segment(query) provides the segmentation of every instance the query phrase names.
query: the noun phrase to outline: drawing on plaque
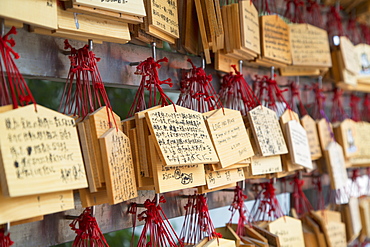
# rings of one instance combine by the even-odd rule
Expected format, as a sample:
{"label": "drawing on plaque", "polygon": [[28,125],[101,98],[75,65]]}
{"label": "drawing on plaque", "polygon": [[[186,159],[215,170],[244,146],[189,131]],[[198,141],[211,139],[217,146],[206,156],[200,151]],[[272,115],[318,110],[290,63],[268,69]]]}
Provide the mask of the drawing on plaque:
{"label": "drawing on plaque", "polygon": [[357,146],[356,148],[355,141],[353,136],[352,129],[350,128],[348,129],[347,129],[346,133],[347,137],[348,151],[351,153],[357,151]]}
{"label": "drawing on plaque", "polygon": [[361,62],[360,60],[361,66],[361,73],[365,74],[370,73],[370,62],[367,54],[365,52],[361,54]]}
{"label": "drawing on plaque", "polygon": [[259,106],[248,112],[248,117],[250,121],[254,137],[255,137],[256,143],[258,150],[262,156],[268,156],[284,154],[288,153],[287,146],[285,142],[279,122],[275,112],[263,106]]}
{"label": "drawing on plaque", "polygon": [[185,185],[189,184],[193,182],[193,173],[188,173],[190,174],[184,173],[183,174],[179,168],[176,168],[174,172],[175,178],[176,180],[181,179],[181,184]]}

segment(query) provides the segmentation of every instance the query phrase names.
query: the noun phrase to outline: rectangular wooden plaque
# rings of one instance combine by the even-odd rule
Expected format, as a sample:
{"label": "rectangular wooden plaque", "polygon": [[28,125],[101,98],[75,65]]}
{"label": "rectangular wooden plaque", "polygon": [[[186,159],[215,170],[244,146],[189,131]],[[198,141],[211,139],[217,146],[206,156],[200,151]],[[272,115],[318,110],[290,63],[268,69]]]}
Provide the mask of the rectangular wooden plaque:
{"label": "rectangular wooden plaque", "polygon": [[254,155],[254,154],[240,111],[225,108],[221,109],[215,110],[202,114],[205,118],[208,129],[210,135],[217,153],[220,163],[221,167],[224,168],[246,159]]}
{"label": "rectangular wooden plaque", "polygon": [[290,47],[290,40],[289,25],[277,15],[260,16],[261,38],[262,56],[285,64],[292,64],[292,59]]}
{"label": "rectangular wooden plaque", "polygon": [[146,119],[151,131],[155,138],[155,144],[165,165],[173,166],[176,165],[203,164],[208,164],[217,163],[219,160],[206,127],[202,114],[179,106],[170,105],[168,106],[146,112]]}
{"label": "rectangular wooden plaque", "polygon": [[86,6],[94,8],[102,9],[107,10],[114,12],[117,12],[130,15],[142,17],[146,16],[144,5],[144,4],[142,0],[73,0],[75,3]]}
{"label": "rectangular wooden plaque", "polygon": [[217,171],[212,171],[210,166],[206,164],[205,169],[205,173],[207,185],[208,189],[211,189],[222,186],[232,183],[245,180],[243,168],[226,169]]}
{"label": "rectangular wooden plaque", "polygon": [[111,128],[99,138],[102,156],[103,165],[106,185],[110,204],[115,204],[137,197],[137,192],[133,162],[130,145],[130,140],[122,131],[115,128]]}
{"label": "rectangular wooden plaque", "polygon": [[1,185],[4,195],[12,197],[76,189],[87,187],[87,180],[74,119],[70,117],[39,105],[37,105],[37,113],[34,105],[29,105],[17,109],[5,112],[0,114],[0,148],[1,152],[0,171]]}
{"label": "rectangular wooden plaque", "polygon": [[327,31],[311,25],[307,24],[290,24],[290,40],[292,55],[292,59],[293,65],[309,66],[320,67],[331,67],[331,56],[330,52],[329,41]]}

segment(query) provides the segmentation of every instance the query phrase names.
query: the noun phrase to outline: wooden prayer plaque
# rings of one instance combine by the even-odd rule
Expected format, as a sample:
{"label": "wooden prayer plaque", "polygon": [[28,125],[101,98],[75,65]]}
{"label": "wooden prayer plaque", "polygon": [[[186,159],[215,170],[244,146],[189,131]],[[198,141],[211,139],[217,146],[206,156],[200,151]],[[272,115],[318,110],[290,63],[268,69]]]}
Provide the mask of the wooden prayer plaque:
{"label": "wooden prayer plaque", "polygon": [[275,234],[259,226],[255,225],[253,225],[254,230],[255,230],[265,238],[267,239],[269,246],[274,247],[280,247],[280,238]]}
{"label": "wooden prayer plaque", "polygon": [[289,25],[277,15],[260,16],[261,35],[262,57],[276,61],[286,64],[292,64],[292,57],[290,47],[290,42]]}
{"label": "wooden prayer plaque", "polygon": [[278,154],[274,156],[264,157],[255,156],[251,158],[251,169],[252,175],[256,175],[267,174],[271,173],[282,172],[282,167],[281,158]]}
{"label": "wooden prayer plaque", "polygon": [[323,152],[324,151],[333,139],[332,135],[333,131],[331,123],[326,120],[327,119],[321,118],[317,123],[317,128],[318,136],[320,141],[320,145]]}
{"label": "wooden prayer plaque", "polygon": [[174,38],[179,38],[179,30],[178,15],[177,0],[147,0],[149,13],[147,13],[148,23],[149,25],[158,30]]}
{"label": "wooden prayer plaque", "polygon": [[364,197],[366,198],[359,198],[359,206],[361,219],[362,227],[361,235],[366,238],[370,237],[370,202],[368,197]]}
{"label": "wooden prayer plaque", "polygon": [[358,154],[359,148],[358,148],[356,127],[357,123],[354,121],[350,119],[345,119],[344,121],[340,123],[337,127],[334,127],[334,131],[336,139],[341,146],[343,147],[344,155],[346,158],[350,158],[355,156]]}
{"label": "wooden prayer plaque", "polygon": [[232,240],[234,241],[237,247],[239,247],[241,243],[242,243],[240,238],[236,233],[232,227],[227,224],[227,225],[223,227],[219,227],[215,229],[218,234],[219,232],[222,236],[222,238]]}
{"label": "wooden prayer plaque", "polygon": [[241,35],[242,47],[250,50],[256,53],[256,54],[260,54],[260,46],[259,23],[258,12],[257,10],[250,0],[245,1],[239,1],[240,19],[241,31]]}
{"label": "wooden prayer plaque", "polygon": [[328,35],[326,30],[321,29],[317,27],[307,24],[290,24],[290,42],[292,55],[292,59],[293,65],[305,66],[322,67],[332,67]]}
{"label": "wooden prayer plaque", "polygon": [[370,82],[370,45],[366,44],[359,44],[355,46],[355,49],[359,63],[359,65],[357,77],[357,81],[360,83],[364,83],[369,84]]}
{"label": "wooden prayer plaque", "polygon": [[1,152],[0,171],[1,185],[4,195],[10,197],[29,195],[82,188],[87,187],[87,181],[76,128],[74,119],[65,115],[39,105],[37,105],[37,113],[34,105],[28,105],[17,109],[5,112],[0,114],[0,134],[0,148]]}
{"label": "wooden prayer plaque", "polygon": [[293,120],[288,122],[286,126],[287,128],[287,139],[288,145],[290,148],[290,154],[291,160],[294,164],[303,166],[303,167],[307,168],[312,169],[312,163],[310,149],[308,141],[307,134],[305,130],[299,122],[295,120]]}
{"label": "wooden prayer plaque", "polygon": [[243,168],[225,169],[224,170],[212,171],[209,165],[205,165],[205,173],[206,181],[208,189],[211,189],[229,184],[231,183],[245,180]]}
{"label": "wooden prayer plaque", "polygon": [[279,237],[280,245],[283,246],[306,247],[305,246],[302,227],[302,222],[298,219],[293,218],[288,216],[284,216],[268,224],[267,229],[272,233],[278,236]]}
{"label": "wooden prayer plaque", "polygon": [[96,167],[98,173],[97,175],[99,179],[100,185],[97,187],[101,187],[103,182],[105,182],[105,178],[103,166],[104,166],[102,158],[101,145],[99,139],[100,137],[116,124],[118,129],[122,130],[122,126],[120,123],[120,117],[114,113],[112,114],[108,108],[104,106],[98,109],[89,115],[88,121],[90,125],[86,129],[87,135],[89,135],[88,139],[90,142],[93,153],[92,156],[91,165]]}
{"label": "wooden prayer plaque", "polygon": [[76,28],[76,21],[74,13],[58,9],[58,20],[57,27],[55,31],[57,33],[61,32],[65,34],[80,35],[78,36],[86,37],[86,39],[91,38],[105,41],[118,43],[125,44],[131,39],[128,24],[121,22],[108,19],[103,19],[98,17],[85,15],[81,14],[76,17],[78,21],[79,29]]}
{"label": "wooden prayer plaque", "polygon": [[0,192],[0,225],[9,222],[21,220],[42,215],[54,213],[71,209],[74,209],[74,199],[72,189],[67,191],[51,192],[51,193],[31,195],[16,197],[5,197]]}
{"label": "wooden prayer plaque", "polygon": [[215,55],[215,70],[216,70],[228,73],[234,71],[231,65],[235,65],[239,63],[239,60],[225,54],[220,51],[218,51]]}
{"label": "wooden prayer plaque", "polygon": [[117,12],[130,15],[142,17],[146,16],[144,5],[143,1],[135,0],[74,0],[72,1],[78,4],[94,8],[108,10],[113,12]]}
{"label": "wooden prayer plaque", "polygon": [[99,138],[100,143],[106,185],[110,204],[115,204],[137,197],[137,191],[132,157],[129,138],[120,130],[115,128],[111,128]]}
{"label": "wooden prayer plaque", "polygon": [[352,198],[349,198],[348,204],[342,205],[342,215],[346,226],[346,230],[347,242],[350,243],[354,241],[359,235],[361,232],[362,226],[360,214],[359,202],[358,198],[354,197],[350,197]]}
{"label": "wooden prayer plaque", "polygon": [[204,245],[201,247],[220,247],[218,246],[227,247],[236,247],[235,242],[235,241],[222,238],[214,238],[210,240]]}
{"label": "wooden prayer plaque", "polygon": [[347,173],[344,156],[342,147],[336,142],[332,141],[328,146],[325,152],[326,152],[326,160],[330,177],[330,181],[332,189],[339,190],[337,189],[342,189],[346,186],[348,178]]}
{"label": "wooden prayer plaque", "polygon": [[240,161],[244,160],[254,155],[254,153],[240,111],[225,108],[221,109],[215,110],[209,112],[203,113],[207,126],[208,130],[218,156],[222,168],[225,168]]}
{"label": "wooden prayer plaque", "polygon": [[156,193],[161,193],[183,189],[192,188],[206,184],[205,177],[205,172],[203,164],[193,164],[170,166],[166,166],[163,161],[155,147],[155,140],[153,136],[149,136],[150,144],[150,152],[152,161],[152,165],[154,181],[155,189]]}
{"label": "wooden prayer plaque", "polygon": [[42,27],[50,29],[57,29],[57,0],[47,0],[49,1],[41,0],[0,0],[0,17],[15,20],[36,26]]}
{"label": "wooden prayer plaque", "polygon": [[345,247],[347,246],[345,224],[341,222],[341,214],[338,212],[326,210],[319,210],[321,211],[312,212],[313,217],[317,221],[324,233],[328,247]]}
{"label": "wooden prayer plaque", "polygon": [[263,106],[259,106],[248,112],[248,116],[259,153],[263,156],[270,156],[275,155],[284,154],[288,153],[287,147],[275,112]]}
{"label": "wooden prayer plaque", "polygon": [[359,66],[360,68],[358,57],[354,46],[350,40],[346,37],[341,35],[340,40],[340,50],[345,69],[354,74],[357,75],[358,71]]}
{"label": "wooden prayer plaque", "polygon": [[210,164],[219,162],[218,158],[207,130],[202,114],[192,110],[179,106],[170,105],[168,106],[146,112],[146,117],[149,127],[155,138],[155,145],[159,152],[161,158],[166,166],[201,164]]}
{"label": "wooden prayer plaque", "polygon": [[312,160],[316,160],[321,157],[322,153],[321,152],[320,144],[319,140],[316,126],[316,122],[308,115],[303,116],[300,121],[303,127],[306,131],[310,149],[311,157]]}
{"label": "wooden prayer plaque", "polygon": [[106,188],[104,187],[102,188],[101,188],[96,192],[93,193],[88,190],[89,189],[80,189],[79,192],[81,203],[81,204],[83,208],[90,207],[107,203],[109,203],[108,193]]}
{"label": "wooden prayer plaque", "polygon": [[[87,133],[86,129],[88,128],[88,133],[91,133],[90,128],[90,124],[88,120],[88,116],[87,118],[86,116],[85,121],[81,121],[77,123],[77,128],[79,137],[80,145],[83,157],[83,161],[84,161],[88,184],[89,190],[92,192],[97,192],[99,186],[101,188],[101,184],[98,175],[98,169],[94,164],[93,160],[95,156],[94,156],[92,140],[90,135],[87,135]],[[84,126],[88,125],[87,128]]]}

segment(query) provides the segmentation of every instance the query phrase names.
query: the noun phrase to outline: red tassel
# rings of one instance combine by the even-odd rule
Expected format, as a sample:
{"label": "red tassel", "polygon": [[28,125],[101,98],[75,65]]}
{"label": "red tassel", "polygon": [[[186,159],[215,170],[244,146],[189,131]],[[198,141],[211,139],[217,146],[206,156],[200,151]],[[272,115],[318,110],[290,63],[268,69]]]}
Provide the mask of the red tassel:
{"label": "red tassel", "polygon": [[144,206],[146,210],[138,215],[138,219],[141,221],[145,221],[144,227],[139,239],[137,247],[169,247],[184,246],[183,242],[179,239],[160,205],[160,203],[165,203],[166,201],[162,195],[159,199],[159,202],[155,199],[151,201],[149,199],[145,201]]}
{"label": "red tassel", "polygon": [[10,238],[10,233],[6,234],[5,235],[5,231],[2,227],[2,229],[0,229],[0,247],[8,247],[14,244],[14,243]]}
{"label": "red tassel", "polygon": [[332,103],[331,118],[331,122],[336,123],[334,122],[340,121],[340,122],[347,118],[349,118],[344,110],[342,102],[343,90],[336,88],[335,87]]}
{"label": "red tassel", "polygon": [[[152,107],[157,105],[166,106],[170,104],[174,104],[170,98],[165,94],[163,89],[162,89],[161,85],[166,84],[172,87],[171,79],[169,78],[163,81],[160,80],[158,74],[158,69],[161,67],[160,62],[168,62],[168,59],[166,57],[157,61],[155,61],[151,56],[144,61],[139,64],[135,73],[142,76],[141,82],[137,92],[133,103],[128,114],[128,117],[132,117],[135,113]],[[145,100],[145,96],[144,94],[145,90],[149,91],[149,99],[147,103]],[[159,93],[159,98],[157,101],[157,93]]]}
{"label": "red tassel", "polygon": [[256,198],[255,202],[252,208],[250,222],[267,221],[272,221],[284,216],[281,206],[276,197],[275,190],[274,186],[272,181],[270,182],[263,183],[259,185],[261,185],[262,189],[258,194]]}
{"label": "red tassel", "polygon": [[[96,57],[93,51],[90,51],[88,45],[78,49],[73,48],[69,43],[68,40],[64,40],[65,49],[70,49],[71,53],[69,57],[70,61],[70,67],[63,93],[59,109],[62,112],[66,114],[70,114],[84,118],[89,114],[93,112],[104,104],[106,106],[109,125],[112,127],[111,115],[113,117],[113,111],[98,68],[97,63],[100,59]],[[114,124],[117,128],[117,124],[114,117],[113,120]]]}
{"label": "red tassel", "polygon": [[293,202],[293,206],[295,209],[298,216],[300,217],[309,212],[314,209],[313,208],[303,191],[304,180],[300,179],[299,180],[298,173],[294,178],[294,180],[290,183],[293,184],[293,198],[294,198]]}
{"label": "red tassel", "polygon": [[[291,95],[290,100],[291,98],[290,106],[292,110],[298,113],[298,112],[302,115],[300,116],[304,116],[308,114],[307,111],[304,106],[301,99],[299,88],[298,84],[296,82],[292,82],[289,84],[290,88]],[[299,109],[294,109],[297,108],[297,104]]]}
{"label": "red tassel", "polygon": [[222,105],[216,92],[211,82],[212,80],[212,75],[206,75],[206,72],[200,67],[196,68],[190,59],[186,60],[193,66],[189,73],[184,76],[186,77],[182,79],[180,84],[181,86],[180,92],[181,91],[179,98],[176,104],[202,113],[210,111],[216,109],[222,108]]}
{"label": "red tassel", "polygon": [[247,112],[261,104],[248,84],[245,80],[242,74],[237,70],[235,65],[231,65],[235,72],[235,74],[231,73],[225,75],[222,80],[221,88],[219,94],[223,105],[228,108],[240,111],[243,116],[247,115]]}
{"label": "red tassel", "polygon": [[97,223],[95,217],[92,216],[90,208],[86,208],[83,212],[77,219],[73,220],[71,224],[69,225],[73,231],[77,234],[73,243],[71,247],[104,247],[109,246]]}
{"label": "red tassel", "polygon": [[239,236],[245,236],[246,234],[245,226],[246,224],[251,225],[249,221],[248,223],[249,214],[248,210],[244,203],[244,202],[247,198],[248,197],[244,194],[242,189],[238,186],[237,185],[234,191],[234,198],[232,203],[229,208],[231,212],[231,217],[229,221],[229,224],[233,223],[232,222],[233,217],[237,211],[239,214],[239,218],[237,226],[236,234]]}
{"label": "red tassel", "polygon": [[15,41],[11,38],[9,36],[17,33],[15,27],[12,27],[9,32],[2,37],[0,37],[0,55],[1,53],[0,62],[0,106],[12,104],[14,109],[18,108],[18,106],[22,106],[26,105],[31,102],[35,105],[35,111],[36,109],[36,103],[31,92],[28,87],[23,77],[19,71],[13,59],[18,59],[19,55],[11,48],[15,46]]}
{"label": "red tassel", "polygon": [[208,206],[206,201],[206,197],[202,194],[196,194],[192,196],[189,196],[188,201],[184,208],[186,210],[184,223],[180,234],[180,238],[184,243],[189,244],[196,244],[205,237],[207,237],[210,239],[217,238],[221,238],[222,236],[221,234],[216,232],[212,221],[209,213]]}

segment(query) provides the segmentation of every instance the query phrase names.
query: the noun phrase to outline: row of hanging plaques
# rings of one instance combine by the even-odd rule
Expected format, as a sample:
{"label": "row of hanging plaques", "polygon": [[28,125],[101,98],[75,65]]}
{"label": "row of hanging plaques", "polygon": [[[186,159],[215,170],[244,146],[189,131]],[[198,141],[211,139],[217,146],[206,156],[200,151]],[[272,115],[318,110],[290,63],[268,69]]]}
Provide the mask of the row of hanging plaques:
{"label": "row of hanging plaques", "polygon": [[[324,118],[316,123],[306,115],[299,120],[296,113],[288,110],[280,117],[280,124],[275,112],[262,106],[257,107],[248,113],[248,117],[243,119],[239,111],[223,108],[202,114],[176,105],[152,108],[135,114],[133,118],[124,120],[117,127],[110,128],[109,121],[121,122],[118,116],[113,114],[109,117],[105,106],[100,108],[76,124],[75,119],[37,105],[37,113],[33,104],[14,110],[9,107],[2,107],[5,112],[1,113],[1,130],[4,135],[0,136],[1,154],[1,185],[3,198],[16,205],[21,199],[35,200],[35,208],[41,202],[39,194],[53,196],[62,211],[73,207],[72,190],[79,189],[83,206],[90,206],[105,203],[115,204],[137,197],[137,189],[154,190],[159,193],[188,188],[198,187],[199,192],[206,192],[232,185],[247,178],[278,177],[289,175],[302,168],[313,169],[312,161],[320,158],[322,152],[326,159],[333,189],[339,189],[345,186],[347,178],[346,168],[351,164],[364,167],[369,164],[367,151],[368,137],[356,133],[367,133],[370,125],[364,122],[357,123],[347,119],[333,128],[337,142],[333,141],[329,125]],[[2,223],[20,219],[3,213]]]}

